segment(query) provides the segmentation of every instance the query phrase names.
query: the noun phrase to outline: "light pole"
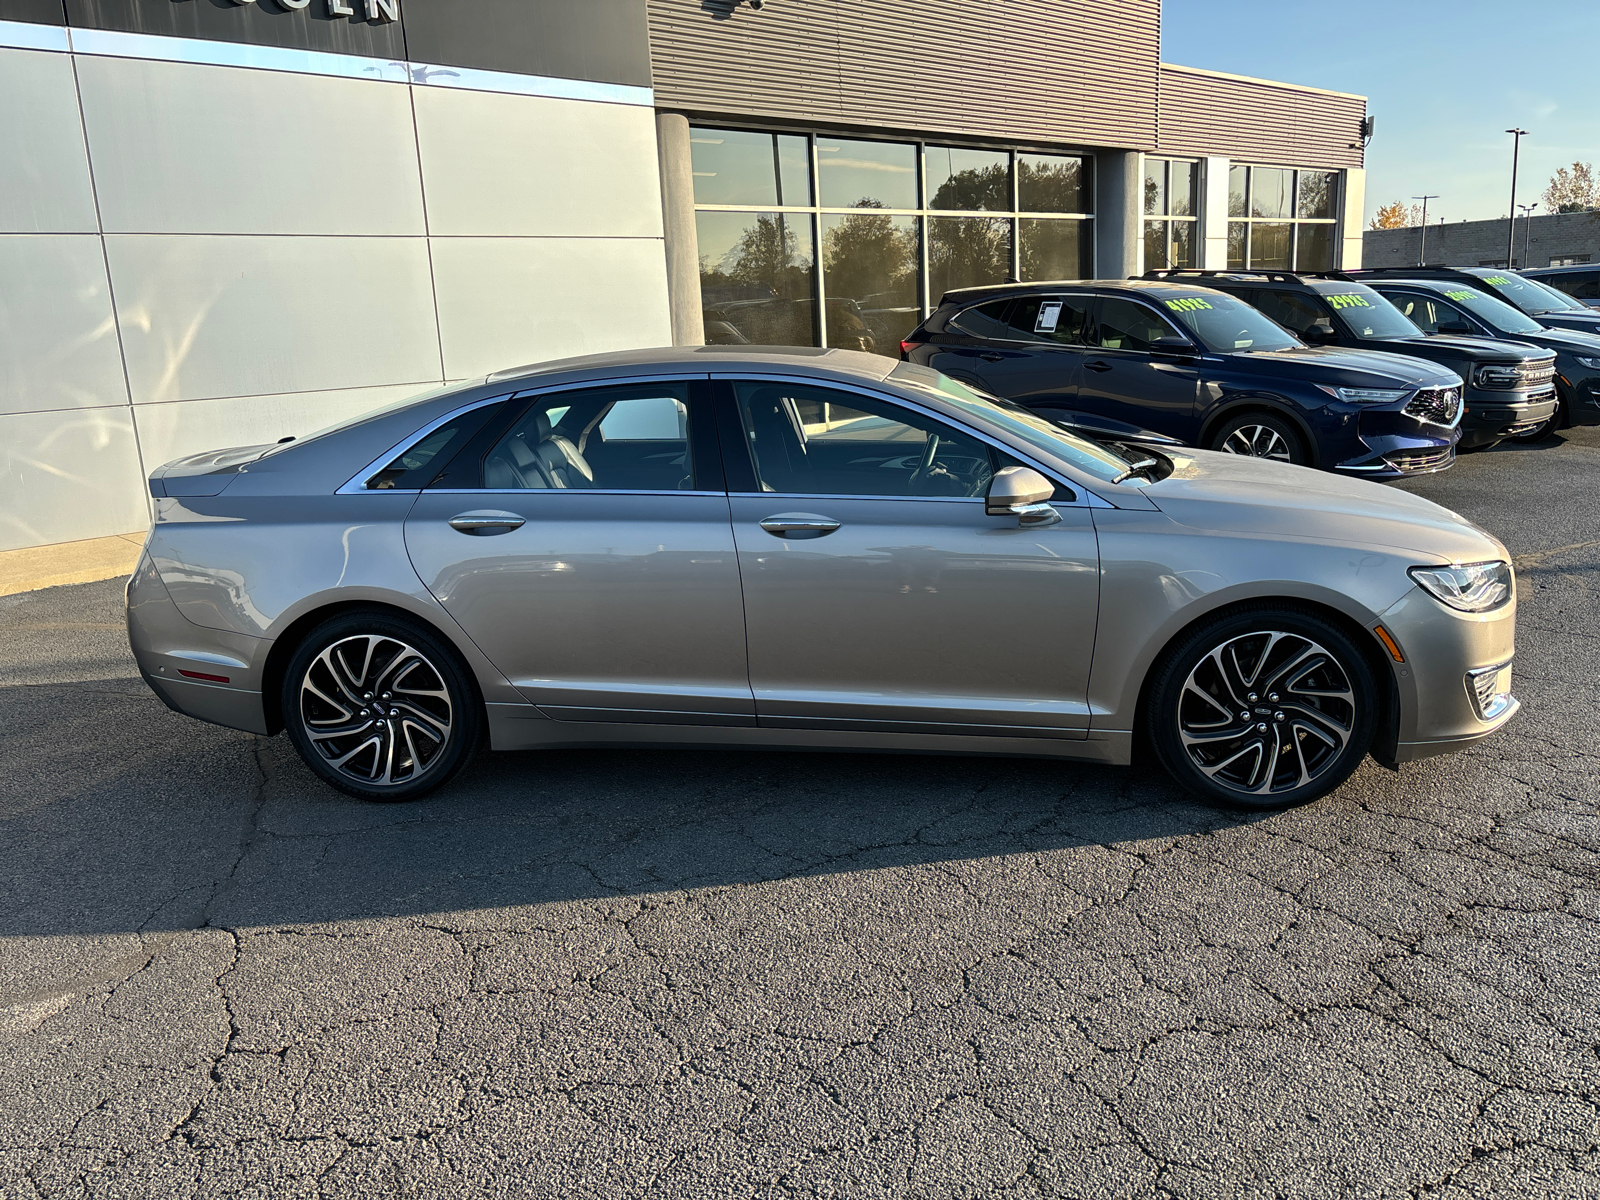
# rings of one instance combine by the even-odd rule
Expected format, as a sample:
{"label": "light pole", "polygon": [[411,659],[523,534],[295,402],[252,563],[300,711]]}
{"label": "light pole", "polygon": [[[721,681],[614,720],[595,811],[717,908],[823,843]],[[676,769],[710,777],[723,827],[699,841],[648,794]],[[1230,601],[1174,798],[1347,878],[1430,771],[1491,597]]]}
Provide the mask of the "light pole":
{"label": "light pole", "polygon": [[1427,203],[1430,199],[1438,198],[1438,194],[1426,194],[1421,196],[1413,196],[1414,201],[1420,199],[1422,203],[1421,228],[1421,241],[1417,266],[1426,266],[1425,248],[1426,244],[1427,214]]}
{"label": "light pole", "polygon": [[1510,269],[1514,256],[1514,239],[1516,204],[1515,198],[1516,192],[1518,162],[1520,147],[1520,138],[1530,132],[1519,128],[1513,128],[1504,131],[1514,136],[1513,167],[1511,185],[1511,206],[1509,210],[1507,269]]}
{"label": "light pole", "polygon": [[1523,212],[1525,237],[1524,244],[1524,254],[1522,260],[1524,268],[1528,265],[1529,247],[1531,236],[1531,216],[1532,210],[1538,207],[1537,203],[1518,205]]}

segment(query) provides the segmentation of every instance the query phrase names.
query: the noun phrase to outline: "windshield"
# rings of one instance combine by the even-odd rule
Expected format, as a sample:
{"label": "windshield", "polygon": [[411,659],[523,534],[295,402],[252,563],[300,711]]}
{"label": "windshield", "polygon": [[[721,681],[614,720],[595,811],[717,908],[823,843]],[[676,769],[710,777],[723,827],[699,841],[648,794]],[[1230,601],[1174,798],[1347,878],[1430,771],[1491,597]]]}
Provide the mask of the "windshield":
{"label": "windshield", "polygon": [[990,425],[998,426],[1048,454],[1068,462],[1100,479],[1110,482],[1124,475],[1131,463],[1108,448],[1071,433],[1011,401],[980,392],[929,368],[903,361],[890,372],[889,379],[935,393]]}
{"label": "windshield", "polygon": [[1487,323],[1498,332],[1509,334],[1528,334],[1541,332],[1543,327],[1520,310],[1479,290],[1469,287],[1451,285],[1442,295]]}
{"label": "windshield", "polygon": [[1302,343],[1254,307],[1220,292],[1206,291],[1195,296],[1173,296],[1165,292],[1151,296],[1168,314],[1186,327],[1207,349],[1218,352],[1229,352],[1241,350],[1278,351],[1302,347]]}
{"label": "windshield", "polygon": [[1339,291],[1321,293],[1323,298],[1335,311],[1338,317],[1357,339],[1383,339],[1416,337],[1423,336],[1423,331],[1388,300],[1372,289],[1363,285],[1343,285]]}
{"label": "windshield", "polygon": [[1524,277],[1524,282],[1530,283],[1544,292],[1553,302],[1557,310],[1586,310],[1588,306],[1568,294],[1541,280],[1537,280]]}
{"label": "windshield", "polygon": [[1552,299],[1550,289],[1522,276],[1508,273],[1491,273],[1480,277],[1483,285],[1494,294],[1527,314],[1536,315],[1565,309],[1568,305]]}

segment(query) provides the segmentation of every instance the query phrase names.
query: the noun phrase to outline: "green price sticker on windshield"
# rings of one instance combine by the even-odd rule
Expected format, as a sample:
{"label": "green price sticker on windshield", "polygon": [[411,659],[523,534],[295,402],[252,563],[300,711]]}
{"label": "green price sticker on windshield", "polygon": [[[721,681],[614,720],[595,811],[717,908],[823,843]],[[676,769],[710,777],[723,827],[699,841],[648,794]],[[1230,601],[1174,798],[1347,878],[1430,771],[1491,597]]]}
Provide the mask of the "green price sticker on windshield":
{"label": "green price sticker on windshield", "polygon": [[1468,301],[1475,298],[1475,293],[1469,290],[1452,290],[1443,293],[1446,298],[1459,301]]}
{"label": "green price sticker on windshield", "polygon": [[1507,277],[1495,275],[1497,276],[1484,277],[1484,282],[1493,285],[1509,285],[1511,281]]}
{"label": "green price sticker on windshield", "polygon": [[1334,309],[1341,309],[1361,307],[1371,308],[1370,303],[1362,296],[1355,294],[1340,294],[1336,295],[1330,295],[1326,297]]}
{"label": "green price sticker on windshield", "polygon": [[1168,299],[1164,302],[1169,309],[1180,312],[1186,311],[1207,310],[1213,308],[1206,300],[1199,298],[1183,298],[1179,299]]}

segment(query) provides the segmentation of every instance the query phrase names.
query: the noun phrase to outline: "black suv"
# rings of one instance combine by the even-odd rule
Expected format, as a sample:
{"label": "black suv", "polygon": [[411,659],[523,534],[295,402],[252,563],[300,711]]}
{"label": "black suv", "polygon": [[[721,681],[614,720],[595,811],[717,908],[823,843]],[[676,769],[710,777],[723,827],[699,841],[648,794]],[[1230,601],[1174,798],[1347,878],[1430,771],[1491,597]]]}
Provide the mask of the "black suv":
{"label": "black suv", "polygon": [[1591,308],[1600,308],[1600,264],[1587,263],[1523,270],[1523,275],[1560,291],[1584,303]]}
{"label": "black suv", "polygon": [[1600,312],[1542,281],[1523,276],[1520,272],[1484,267],[1394,267],[1355,269],[1346,272],[1350,277],[1375,286],[1382,279],[1436,279],[1456,282],[1488,293],[1531,317],[1545,327],[1600,335]]}
{"label": "black suv", "polygon": [[1428,359],[1457,373],[1465,382],[1461,448],[1490,446],[1506,438],[1535,433],[1546,427],[1559,406],[1554,385],[1555,355],[1550,351],[1515,342],[1423,331],[1377,291],[1338,272],[1303,273],[1193,270],[1148,272],[1145,278],[1191,279],[1244,300],[1311,345],[1336,345],[1359,349],[1383,350]]}
{"label": "black suv", "polygon": [[1105,436],[1131,438],[1146,428],[1203,448],[1264,457],[1380,479],[1440,470],[1453,463],[1462,409],[1460,377],[1425,360],[1380,352],[1308,347],[1250,305],[1218,291],[1185,283],[1120,280],[1014,284],[947,292],[934,313],[902,342],[902,357],[1027,406],[1059,422]]}
{"label": "black suv", "polygon": [[1474,287],[1453,280],[1384,277],[1372,280],[1372,286],[1423,330],[1514,340],[1556,352],[1556,386],[1561,406],[1544,427],[1525,436],[1534,439],[1566,424],[1587,425],[1600,424],[1600,335],[1546,327],[1523,312]]}

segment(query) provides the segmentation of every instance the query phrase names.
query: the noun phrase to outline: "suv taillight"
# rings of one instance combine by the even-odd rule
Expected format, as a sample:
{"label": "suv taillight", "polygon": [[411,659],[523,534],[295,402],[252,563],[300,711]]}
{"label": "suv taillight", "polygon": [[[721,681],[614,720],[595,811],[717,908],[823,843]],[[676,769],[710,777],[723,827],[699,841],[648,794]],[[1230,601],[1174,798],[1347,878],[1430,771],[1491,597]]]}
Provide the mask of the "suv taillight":
{"label": "suv taillight", "polygon": [[900,344],[900,348],[902,355],[909,355],[910,351],[917,343],[909,340],[901,340]]}

